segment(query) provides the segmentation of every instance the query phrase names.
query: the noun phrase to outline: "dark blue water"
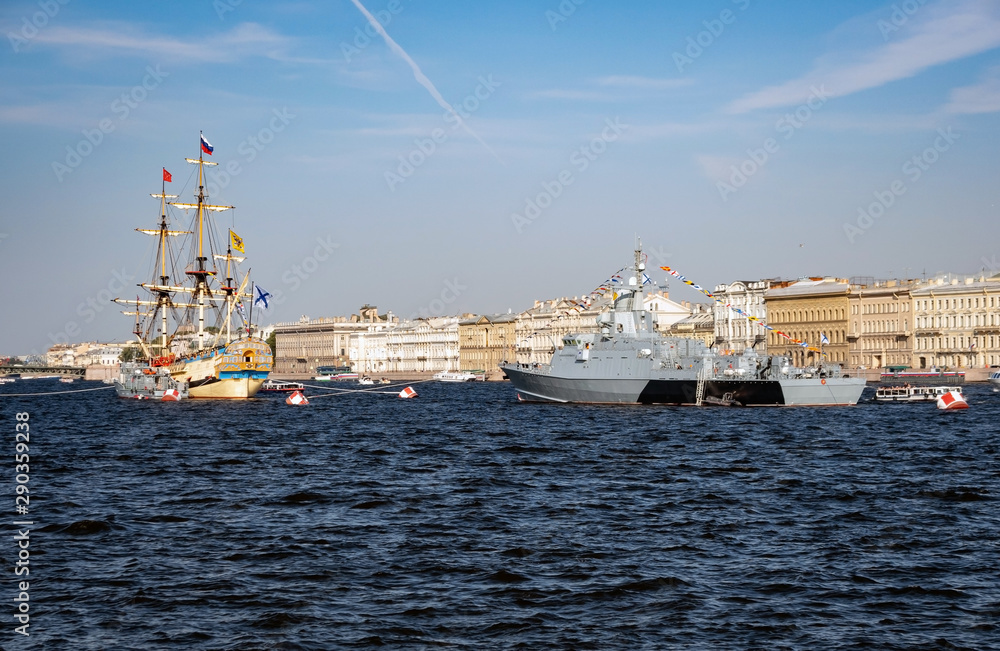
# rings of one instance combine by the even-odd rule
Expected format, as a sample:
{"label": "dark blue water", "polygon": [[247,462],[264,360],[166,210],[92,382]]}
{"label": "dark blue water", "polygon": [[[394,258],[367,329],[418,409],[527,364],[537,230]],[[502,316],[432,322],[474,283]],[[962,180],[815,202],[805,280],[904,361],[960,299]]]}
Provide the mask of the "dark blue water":
{"label": "dark blue water", "polygon": [[[938,412],[933,405],[862,405],[852,408],[739,409],[534,405],[517,403],[509,384],[426,384],[416,400],[356,394],[314,399],[308,407],[287,407],[280,396],[244,402],[149,403],[118,400],[110,390],[43,398],[0,398],[0,423],[8,449],[8,535],[3,535],[4,648],[73,649],[495,649],[715,649],[1000,649],[1000,396],[985,386],[967,386],[968,412]],[[13,450],[15,410],[31,413],[31,637],[14,634]],[[0,392],[66,389],[67,385],[41,380],[0,387]]]}

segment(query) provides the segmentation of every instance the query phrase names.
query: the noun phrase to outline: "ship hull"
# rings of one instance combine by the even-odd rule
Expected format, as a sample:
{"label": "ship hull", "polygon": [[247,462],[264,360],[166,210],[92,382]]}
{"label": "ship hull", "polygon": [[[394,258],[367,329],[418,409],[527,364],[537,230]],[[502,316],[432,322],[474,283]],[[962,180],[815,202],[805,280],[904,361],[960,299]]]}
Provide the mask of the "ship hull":
{"label": "ship hull", "polygon": [[[505,371],[522,401],[605,404],[656,404],[686,406],[697,404],[697,379],[693,377],[672,379],[642,378],[573,378],[506,367]],[[709,404],[734,404],[742,406],[843,406],[856,404],[865,386],[864,378],[821,378],[795,380],[709,380],[705,382],[703,400]]]}
{"label": "ship hull", "polygon": [[189,398],[194,399],[243,399],[253,397],[260,389],[267,378],[235,377],[233,378],[211,378],[197,382],[192,382],[189,387]]}
{"label": "ship hull", "polygon": [[270,347],[262,340],[255,338],[242,338],[221,347],[203,351],[192,357],[178,359],[170,366],[170,373],[177,380],[187,382],[190,399],[244,399],[254,397],[268,377],[273,363]]}

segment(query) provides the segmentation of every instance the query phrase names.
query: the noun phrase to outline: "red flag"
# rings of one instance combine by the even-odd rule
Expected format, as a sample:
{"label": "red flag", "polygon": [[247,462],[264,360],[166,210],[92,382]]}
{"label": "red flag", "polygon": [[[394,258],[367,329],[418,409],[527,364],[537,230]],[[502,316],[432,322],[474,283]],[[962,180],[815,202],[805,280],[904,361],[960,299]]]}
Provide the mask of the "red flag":
{"label": "red flag", "polygon": [[168,182],[172,182],[172,176],[164,167],[163,169],[163,181]]}

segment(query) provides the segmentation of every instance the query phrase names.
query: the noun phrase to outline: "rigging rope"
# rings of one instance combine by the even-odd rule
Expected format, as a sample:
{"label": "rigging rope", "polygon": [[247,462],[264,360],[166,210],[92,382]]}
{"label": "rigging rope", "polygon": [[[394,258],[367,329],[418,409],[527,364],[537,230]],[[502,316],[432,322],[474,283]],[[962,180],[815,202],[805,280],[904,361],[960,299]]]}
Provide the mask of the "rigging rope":
{"label": "rigging rope", "polygon": [[17,397],[43,395],[50,395],[85,392],[109,389],[114,389],[114,386],[105,386],[96,388],[47,392],[19,393],[18,394],[0,393],[0,398],[9,397]]}

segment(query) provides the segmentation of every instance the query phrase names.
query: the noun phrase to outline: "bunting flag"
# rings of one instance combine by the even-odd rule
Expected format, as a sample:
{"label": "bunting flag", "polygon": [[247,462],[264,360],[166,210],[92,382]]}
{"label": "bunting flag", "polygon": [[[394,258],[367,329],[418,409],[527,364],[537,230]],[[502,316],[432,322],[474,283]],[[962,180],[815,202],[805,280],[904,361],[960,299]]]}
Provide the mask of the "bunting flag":
{"label": "bunting flag", "polygon": [[162,169],[163,173],[163,181],[166,182],[172,182],[172,175],[164,168]]}
{"label": "bunting flag", "polygon": [[713,300],[717,303],[734,311],[742,316],[766,329],[775,333],[787,340],[791,343],[807,349],[811,351],[822,353],[821,349],[815,347],[806,342],[794,338],[781,331],[770,326],[757,317],[747,314],[739,308],[733,305],[724,302],[708,291],[696,284],[692,282],[674,270],[667,266],[662,266],[661,269],[669,273],[682,282],[694,288]]}
{"label": "bunting flag", "polygon": [[230,229],[229,231],[232,249],[233,249],[241,253],[245,253],[243,240],[235,232]]}

